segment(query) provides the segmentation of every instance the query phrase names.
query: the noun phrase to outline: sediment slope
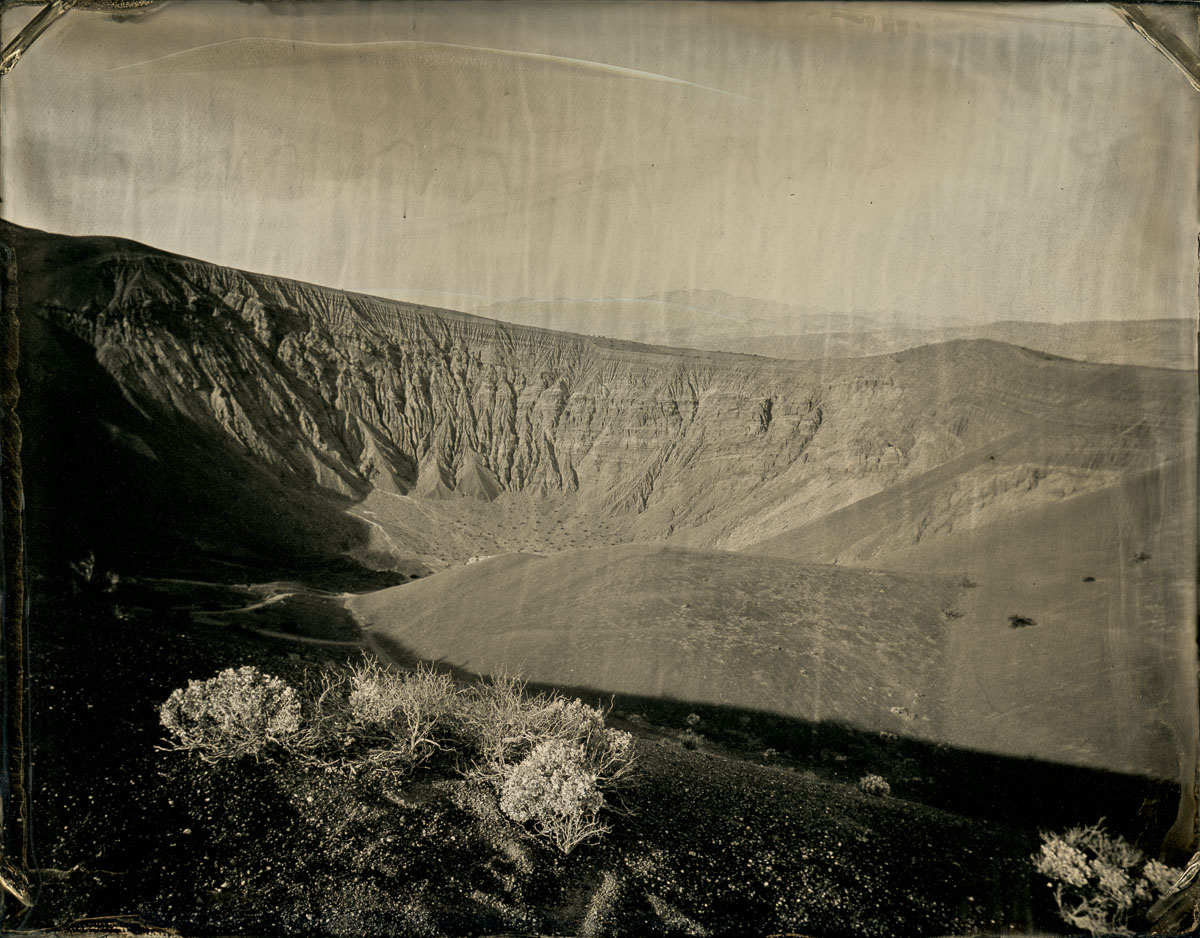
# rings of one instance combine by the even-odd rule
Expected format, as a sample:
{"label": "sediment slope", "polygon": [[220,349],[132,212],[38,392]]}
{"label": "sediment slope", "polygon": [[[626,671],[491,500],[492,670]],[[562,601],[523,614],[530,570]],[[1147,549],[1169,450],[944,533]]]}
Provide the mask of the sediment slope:
{"label": "sediment slope", "polygon": [[374,636],[411,655],[479,674],[518,672],[535,682],[728,707],[763,710],[812,722],[833,721],[864,729],[930,737],[941,727],[940,700],[928,691],[936,684],[946,623],[943,613],[953,607],[959,589],[952,580],[844,569],[741,554],[639,544],[560,552],[551,556],[513,554],[487,559],[403,586],[351,598],[348,606]]}
{"label": "sediment slope", "polygon": [[[21,264],[21,312],[87,349],[113,390],[149,425],[178,427],[222,453],[231,449],[286,486],[357,502],[373,491],[408,497],[463,497],[484,504],[511,492],[585,499],[591,513],[628,516],[631,538],[679,536],[695,546],[742,547],[893,486],[1002,439],[1041,440],[1032,471],[1068,466],[1073,490],[1093,484],[1090,474],[1152,467],[1179,450],[1188,433],[1187,373],[1068,362],[993,342],[956,342],[874,358],[800,363],[726,354],[675,350],[556,333],[222,268],[114,239],[59,237],[6,226]],[[32,395],[41,383],[70,385],[70,374],[32,374]],[[111,439],[130,441],[128,428],[112,421]]]}

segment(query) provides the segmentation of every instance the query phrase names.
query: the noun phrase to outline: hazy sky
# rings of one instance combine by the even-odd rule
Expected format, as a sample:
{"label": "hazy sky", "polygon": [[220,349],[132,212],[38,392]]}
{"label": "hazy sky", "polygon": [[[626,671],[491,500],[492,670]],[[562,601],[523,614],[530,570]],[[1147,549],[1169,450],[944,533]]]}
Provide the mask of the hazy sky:
{"label": "hazy sky", "polygon": [[[667,290],[700,288],[833,310],[929,317],[1062,320],[1186,316],[1195,312],[1199,97],[1174,67],[1104,5],[999,6],[629,3],[207,3],[167,3],[151,14],[121,20],[76,9],[49,29],[0,86],[4,215],[19,223],[61,232],[115,234],[225,264],[460,308],[513,297],[634,297]],[[35,12],[26,7],[5,16],[5,42]]]}

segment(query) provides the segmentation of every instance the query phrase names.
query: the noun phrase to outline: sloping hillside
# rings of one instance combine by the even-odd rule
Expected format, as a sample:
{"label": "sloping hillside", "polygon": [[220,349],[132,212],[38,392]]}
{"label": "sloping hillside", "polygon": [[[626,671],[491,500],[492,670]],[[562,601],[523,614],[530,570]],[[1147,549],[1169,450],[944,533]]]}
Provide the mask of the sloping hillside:
{"label": "sloping hillside", "polygon": [[[41,612],[54,620],[54,641],[37,642],[36,674],[56,688],[37,713],[39,860],[48,871],[33,926],[54,934],[94,933],[101,915],[105,934],[134,934],[141,923],[187,935],[585,935],[602,915],[606,936],[751,935],[772,932],[849,936],[960,934],[1054,922],[1041,894],[1030,889],[1027,856],[1038,846],[1033,816],[1018,824],[962,816],[921,803],[922,781],[904,779],[876,749],[865,767],[836,761],[817,773],[774,760],[723,757],[708,746],[692,753],[646,728],[637,745],[638,784],[626,793],[627,813],[606,816],[614,830],[603,840],[566,856],[509,823],[486,793],[456,778],[422,773],[390,783],[255,760],[215,768],[154,746],[163,739],[156,710],[173,688],[243,660],[301,686],[316,670],[345,660],[345,649],[297,646],[197,622],[182,632],[162,627],[161,616],[98,617],[60,600]],[[887,772],[896,797],[882,798],[860,792],[854,783],[865,770]],[[1075,803],[1052,810],[1046,824],[1089,816]]]}
{"label": "sloping hillside", "polygon": [[953,607],[958,589],[951,580],[850,570],[730,553],[630,545],[563,552],[550,556],[511,554],[484,560],[404,586],[352,598],[348,605],[373,634],[421,659],[435,660],[473,673],[519,672],[534,681],[561,686],[581,685],[608,692],[769,711],[814,722],[835,720],[869,730],[915,730],[917,735],[935,735],[941,721],[940,700],[927,692],[936,683],[946,624],[943,612]]}
{"label": "sloping hillside", "polygon": [[[746,549],[783,558],[962,577],[984,584],[959,610],[964,626],[950,633],[951,667],[980,660],[1008,692],[970,705],[960,688],[958,741],[971,745],[982,726],[1009,750],[1130,767],[1143,754],[1162,773],[1171,741],[1150,726],[1157,700],[1119,724],[1149,740],[1147,753],[1081,725],[1035,740],[1028,714],[1044,729],[1083,691],[1123,708],[1136,687],[1181,687],[1177,641],[1195,555],[1194,525],[1171,536],[1139,529],[1195,503],[1185,472],[1160,470],[1195,450],[1195,377],[1183,372],[1073,362],[989,341],[958,341],[875,358],[804,363],[657,348],[549,332],[229,270],[112,239],[59,237],[10,228],[18,246],[25,359],[25,416],[33,557],[62,564],[94,549],[123,572],[195,558],[250,566],[293,555],[324,567],[346,553],[373,565],[416,572],[484,554],[667,540],[676,547]],[[615,635],[641,620],[659,653],[646,656],[646,668],[673,668],[670,680],[645,674],[633,681],[642,693],[714,693],[707,644],[683,668],[672,617],[624,608],[622,578],[589,570],[578,551],[559,561],[489,560],[459,581],[435,578],[403,595],[445,613],[447,598],[496,564],[563,566],[537,574],[570,583],[590,635]],[[463,627],[484,635],[475,616],[508,628],[552,628],[560,599],[526,611],[508,579],[463,613]],[[828,629],[861,629],[872,641],[912,615],[940,630],[944,601],[914,601],[908,613],[858,615],[830,605]],[[1076,660],[1091,677],[1052,696],[1003,676],[1040,674],[1041,661]],[[684,576],[690,590],[710,581],[731,596],[764,578],[724,553],[706,577]],[[733,663],[728,693],[767,701],[781,696],[786,674],[749,678]],[[582,654],[580,672],[610,691],[635,675],[605,671],[606,654]],[[767,632],[784,627],[803,591],[753,613]],[[856,688],[830,696],[836,717],[876,723],[855,709],[867,691]],[[701,562],[666,553],[647,565],[660,571]],[[789,706],[813,717],[823,707],[800,694]],[[428,649],[436,657],[465,655],[465,641]],[[923,672],[900,681],[914,692],[935,680]],[[1007,628],[1009,615],[1034,619],[1040,630]],[[536,665],[533,646],[511,665]],[[789,569],[776,571],[781,590],[796,577]],[[1098,622],[1108,622],[1105,644],[1094,642]],[[1105,553],[1075,570],[1089,549]],[[857,594],[845,584],[821,595]],[[1171,691],[1171,710],[1187,709]],[[843,583],[840,570],[820,580]]]}
{"label": "sloping hillside", "polygon": [[[1057,752],[1059,761],[1104,762],[1169,777],[1180,759],[1185,767],[1196,751],[1194,682],[1196,543],[1195,460],[1185,457],[1152,470],[1127,475],[1094,490],[1064,493],[1063,477],[1024,478],[1010,494],[995,482],[968,491],[965,481],[979,476],[947,467],[749,548],[765,556],[958,577],[963,589],[945,648],[946,741],[1022,754]],[[953,512],[954,500],[966,498],[972,509]],[[1044,498],[1037,493],[1044,486],[1056,489]]]}
{"label": "sloping hillside", "polygon": [[[121,572],[122,588],[147,573],[169,576],[185,598],[215,580],[287,575],[302,590],[322,582],[333,596],[371,587],[361,565],[378,568],[397,587],[345,598],[379,650],[476,672],[518,669],[534,681],[684,712],[645,730],[669,739],[691,708],[725,720],[760,757],[768,729],[835,769],[865,751],[854,770],[871,771],[883,750],[898,784],[948,804],[984,765],[1005,763],[977,804],[1006,799],[1007,781],[1043,777],[1040,800],[1062,797],[1061,767],[1096,776],[1072,821],[1106,803],[1108,773],[1125,773],[1153,793],[1181,783],[1177,843],[1190,836],[1195,752],[1195,376],[1182,371],[1080,363],[989,340],[955,341],[872,358],[792,361],[654,347],[528,328],[223,268],[112,239],[60,237],[8,227],[21,270],[22,406],[30,551],[35,573],[60,572],[94,549],[98,569]],[[230,661],[248,644],[230,616],[206,626],[201,602],[150,608],[90,586],[73,599],[62,583],[46,588],[91,628],[109,620],[175,645],[204,625]],[[142,699],[96,710],[107,726],[142,726],[153,709]],[[314,637],[272,629],[256,639],[290,643]],[[79,774],[60,765],[57,785]]]}
{"label": "sloping hillside", "polygon": [[[375,493],[430,500],[460,497],[484,506],[511,493],[582,500],[593,517],[616,517],[629,538],[682,537],[695,546],[739,547],[787,530],[1004,439],[1036,441],[1041,461],[1070,468],[1071,486],[1087,488],[1112,473],[1152,467],[1180,449],[1190,414],[1178,407],[1190,384],[1186,373],[1073,363],[990,342],[957,342],[877,358],[798,363],[716,353],[689,352],[555,333],[221,268],[114,239],[57,237],[8,227],[19,248],[22,317],[43,323],[43,334],[75,348],[71,359],[42,355],[43,369],[27,374],[30,397],[51,386],[70,397],[82,361],[126,413],[103,418],[111,447],[140,439],[165,463],[171,463],[131,423],[172,451],[177,437],[219,456],[213,464],[246,459],[270,486],[344,506]],[[418,553],[447,557],[440,545],[418,552],[398,528],[375,540],[380,564]],[[62,433],[52,421],[30,421],[32,446]],[[368,541],[365,521],[340,538],[344,546]],[[116,502],[136,511],[142,498],[136,485]],[[269,514],[281,498],[271,495],[260,510]]]}

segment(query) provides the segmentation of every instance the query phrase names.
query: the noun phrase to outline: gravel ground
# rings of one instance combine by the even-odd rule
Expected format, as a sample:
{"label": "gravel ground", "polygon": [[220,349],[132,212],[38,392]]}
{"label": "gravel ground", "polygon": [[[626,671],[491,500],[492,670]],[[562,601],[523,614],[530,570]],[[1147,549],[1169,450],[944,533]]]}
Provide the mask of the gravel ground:
{"label": "gravel ground", "polygon": [[161,751],[157,708],[173,688],[231,665],[251,664],[294,681],[323,664],[345,659],[345,650],[297,644],[166,613],[114,615],[108,603],[41,602],[34,612],[35,823],[42,879],[38,906],[26,926],[63,928],[118,917],[187,934],[334,935],[542,934],[623,935],[671,934],[945,935],[1055,927],[1026,859],[1037,845],[1036,831],[956,815],[917,803],[862,794],[855,786],[791,768],[729,758],[721,752],[685,749],[674,735],[649,728],[638,741],[639,784],[627,794],[628,814],[610,816],[613,832],[601,843],[562,857],[499,815],[493,795],[437,768],[389,785],[252,760],[212,767],[179,753]]}

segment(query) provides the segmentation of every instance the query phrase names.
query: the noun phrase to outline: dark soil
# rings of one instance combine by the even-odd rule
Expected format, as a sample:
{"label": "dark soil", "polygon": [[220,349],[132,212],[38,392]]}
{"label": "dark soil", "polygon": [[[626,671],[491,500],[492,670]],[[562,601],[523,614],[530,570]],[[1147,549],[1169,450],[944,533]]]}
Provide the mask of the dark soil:
{"label": "dark soil", "polygon": [[701,734],[695,751],[685,750],[675,729],[643,725],[638,743],[638,783],[625,796],[628,813],[609,816],[613,830],[604,841],[563,856],[500,816],[494,795],[457,777],[446,764],[391,783],[324,773],[283,761],[206,765],[188,755],[155,749],[163,740],[156,709],[173,688],[233,665],[252,664],[298,684],[316,668],[346,660],[345,650],[275,639],[190,619],[187,613],[137,608],[115,615],[111,598],[38,599],[33,610],[36,847],[41,873],[37,906],[25,926],[68,928],[86,918],[119,916],[186,934],[692,934],[919,935],[1054,928],[1054,921],[1027,859],[1037,846],[1036,831],[957,815],[918,803],[863,794],[856,786],[789,765],[764,765],[715,749]]}

